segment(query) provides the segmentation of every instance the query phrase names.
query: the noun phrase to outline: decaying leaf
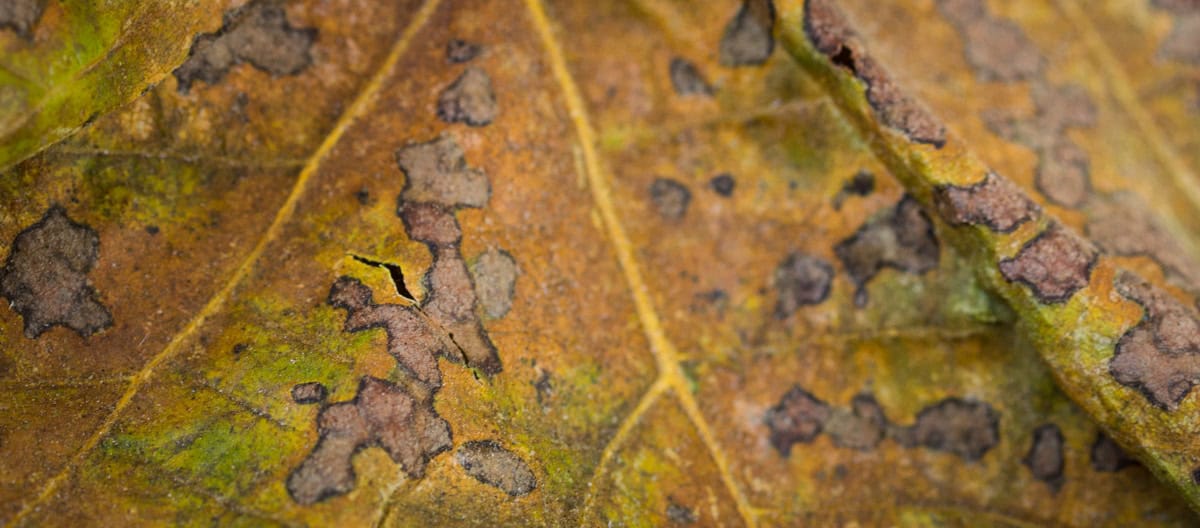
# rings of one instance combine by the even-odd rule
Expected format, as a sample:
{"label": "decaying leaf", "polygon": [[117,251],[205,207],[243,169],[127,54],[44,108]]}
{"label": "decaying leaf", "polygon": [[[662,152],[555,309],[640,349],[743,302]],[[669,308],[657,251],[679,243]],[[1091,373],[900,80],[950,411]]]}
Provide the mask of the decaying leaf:
{"label": "decaying leaf", "polygon": [[0,7],[0,167],[0,293],[10,307],[0,313],[0,519],[13,526],[166,524],[427,526],[1192,525],[1200,508],[1199,358],[1200,98],[1193,1],[780,0],[574,2],[563,0],[322,0],[105,4],[56,0],[17,1]]}

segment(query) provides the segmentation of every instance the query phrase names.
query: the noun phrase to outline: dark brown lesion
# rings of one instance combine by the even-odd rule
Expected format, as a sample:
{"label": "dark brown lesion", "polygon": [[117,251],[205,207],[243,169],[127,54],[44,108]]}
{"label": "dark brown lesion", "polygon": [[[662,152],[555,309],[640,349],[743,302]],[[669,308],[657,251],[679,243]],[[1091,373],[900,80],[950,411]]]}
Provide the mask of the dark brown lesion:
{"label": "dark brown lesion", "polygon": [[180,93],[187,93],[197,79],[210,85],[220,82],[230,69],[241,63],[248,63],[256,68],[276,76],[297,75],[312,63],[311,48],[317,37],[316,28],[295,28],[288,22],[284,5],[276,0],[255,0],[243,6],[229,11],[224,15],[224,25],[215,33],[199,35],[194,41],[188,59],[174,72]]}
{"label": "dark brown lesion", "polygon": [[477,310],[478,300],[475,285],[461,254],[460,243],[462,234],[454,213],[460,208],[484,206],[490,194],[488,178],[483,172],[467,165],[463,152],[452,136],[444,135],[432,141],[408,145],[396,153],[397,164],[406,176],[406,183],[398,201],[398,212],[411,238],[428,245],[434,261],[425,279],[429,293],[420,309],[440,326],[450,337],[470,366],[490,375],[500,372],[502,367],[495,347],[484,330]]}
{"label": "dark brown lesion", "polygon": [[1102,431],[1097,434],[1090,450],[1090,463],[1093,469],[1098,472],[1116,472],[1127,467],[1139,465],[1138,461],[1126,453],[1119,445]]}
{"label": "dark brown lesion", "polygon": [[774,38],[773,33],[776,17],[775,6],[771,0],[745,0],[735,15],[726,25],[719,45],[719,60],[722,65],[732,67],[761,65],[769,58],[774,48]]}
{"label": "dark brown lesion", "polygon": [[985,0],[937,0],[937,8],[955,28],[965,41],[965,54],[968,62],[980,78],[986,81],[1013,82],[1029,79],[1038,75],[1044,62],[1036,47],[1020,27],[1011,21],[993,16],[988,12]]}
{"label": "dark brown lesion", "polygon": [[887,438],[904,447],[920,447],[950,453],[967,460],[977,460],[999,443],[999,415],[988,403],[956,398],[947,398],[920,410],[913,425],[903,426],[891,423],[874,397],[864,393],[853,398],[849,409],[833,407],[797,385],[792,388],[765,415],[764,422],[769,431],[769,441],[782,457],[789,457],[793,445],[811,443],[821,434],[827,434],[838,447],[868,451]]}
{"label": "dark brown lesion", "polygon": [[436,455],[450,449],[452,445],[449,425],[432,408],[432,399],[415,397],[398,385],[382,379],[367,376],[362,378],[354,399],[323,407],[317,418],[319,439],[315,448],[289,476],[286,485],[289,495],[298,503],[307,505],[351,491],[357,483],[351,458],[363,448],[380,447],[413,479],[423,476],[427,463]]}
{"label": "dark brown lesion", "polygon": [[1022,224],[1036,217],[1040,212],[1040,207],[1025,195],[1023,191],[1009,180],[990,171],[981,182],[968,186],[943,186],[935,189],[934,199],[939,212],[948,223],[959,225],[983,225],[996,232],[1009,233]]}
{"label": "dark brown lesion", "polygon": [[670,61],[668,70],[673,88],[677,95],[684,96],[698,95],[703,96],[710,96],[714,93],[714,89],[694,63],[681,57],[675,57]]}
{"label": "dark brown lesion", "polygon": [[44,11],[46,0],[6,0],[0,3],[0,28],[10,28],[23,38],[32,40],[34,27]]}
{"label": "dark brown lesion", "polygon": [[1139,391],[1154,405],[1167,411],[1175,411],[1200,378],[1200,322],[1196,310],[1131,273],[1122,271],[1115,280],[1116,290],[1124,297],[1139,304],[1143,309],[1143,317],[1137,325],[1127,331],[1119,340],[1108,370],[1119,383]]}
{"label": "dark brown lesion", "polygon": [[773,277],[772,284],[778,295],[774,315],[781,320],[791,316],[802,306],[818,304],[824,301],[829,295],[834,275],[833,266],[823,259],[799,252],[792,252],[776,267]]}
{"label": "dark brown lesion", "polygon": [[1024,145],[1035,151],[1038,157],[1038,164],[1035,175],[1035,184],[1039,191],[1053,202],[1070,207],[1078,207],[1084,204],[1091,192],[1090,173],[1090,159],[1087,153],[1067,136],[1068,129],[1095,125],[1097,111],[1090,97],[1081,87],[1073,85],[1052,86],[1040,81],[1032,84],[1031,93],[1036,109],[1034,116],[1017,116],[1008,112],[994,111],[985,112],[982,117],[989,127],[1001,137]]}
{"label": "dark brown lesion", "polygon": [[942,122],[934,117],[924,106],[900,87],[886,70],[866,51],[866,47],[833,0],[810,0],[805,3],[805,14],[804,27],[806,34],[816,49],[830,59],[833,64],[847,69],[866,85],[867,100],[881,121],[886,125],[903,133],[913,141],[933,145],[939,149],[945,142],[945,128]]}
{"label": "dark brown lesion", "polygon": [[1002,259],[999,263],[999,269],[1005,280],[1021,283],[1029,287],[1036,298],[1043,303],[1063,303],[1088,284],[1092,270],[1098,258],[1098,252],[1091,244],[1072,233],[1056,221],[1052,221],[1045,230],[1025,244],[1013,258]]}
{"label": "dark brown lesion", "polygon": [[[395,382],[367,376],[362,379],[355,399],[324,406],[317,417],[319,442],[301,464],[288,476],[287,489],[296,503],[309,504],[349,492],[355,485],[352,456],[364,448],[381,447],[412,478],[422,477],[428,460],[451,447],[451,430],[432,405],[443,381],[438,358],[460,361],[488,376],[501,372],[501,360],[482,324],[481,312],[500,318],[510,309],[517,268],[512,256],[500,251],[487,252],[477,260],[475,278],[489,283],[477,286],[462,257],[460,247],[462,233],[455,214],[460,208],[485,206],[491,190],[485,173],[468,166],[458,143],[449,135],[428,142],[411,144],[396,152],[397,165],[406,177],[406,184],[398,199],[398,213],[412,239],[426,244],[434,259],[425,278],[427,298],[403,304],[376,304],[371,290],[357,279],[342,276],[331,287],[328,303],[347,312],[343,330],[351,333],[383,328],[387,336],[387,351],[396,361],[398,374]],[[500,487],[513,496],[527,494],[537,485],[529,466],[507,450],[467,444],[459,455],[460,464],[476,479]],[[309,382],[293,386],[292,395],[296,403],[325,403],[327,392],[319,383]],[[360,258],[361,262],[376,266],[382,263]]]}
{"label": "dark brown lesion", "polygon": [[692,195],[688,187],[676,180],[668,178],[656,178],[649,188],[649,198],[655,209],[662,218],[672,221],[678,221],[685,216],[691,201]]}
{"label": "dark brown lesion", "polygon": [[113,325],[110,311],[101,303],[87,276],[94,267],[99,256],[100,238],[94,229],[71,220],[62,206],[52,205],[40,220],[20,232],[15,238],[4,267],[0,269],[0,297],[6,298],[10,307],[22,316],[24,323],[24,335],[32,340],[53,326],[63,326],[86,338]]}
{"label": "dark brown lesion", "polygon": [[908,273],[919,274],[932,270],[937,266],[940,253],[939,243],[932,223],[913,197],[906,195],[895,206],[865,223],[853,235],[837,244],[834,250],[856,288],[855,303],[859,306],[865,306],[868,299],[865,285],[884,268],[889,267]]}
{"label": "dark brown lesion", "polygon": [[1032,442],[1029,450],[1022,460],[1022,464],[1026,466],[1037,480],[1044,482],[1053,491],[1057,492],[1064,482],[1064,439],[1060,429],[1056,424],[1050,423],[1039,426],[1033,431]]}

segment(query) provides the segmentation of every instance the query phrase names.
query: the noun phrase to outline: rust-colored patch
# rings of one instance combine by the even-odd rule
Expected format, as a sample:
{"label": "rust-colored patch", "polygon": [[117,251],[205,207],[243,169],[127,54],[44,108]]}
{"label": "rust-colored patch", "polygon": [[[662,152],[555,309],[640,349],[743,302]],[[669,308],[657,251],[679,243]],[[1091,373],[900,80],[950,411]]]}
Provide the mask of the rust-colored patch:
{"label": "rust-colored patch", "polygon": [[1022,29],[1011,21],[991,16],[984,0],[938,0],[937,7],[958,31],[965,42],[965,52],[968,62],[980,78],[986,81],[1013,82],[1032,78],[1038,74],[1042,65],[1042,59],[1035,45],[1031,42]]}
{"label": "rust-colored patch", "polygon": [[189,58],[174,72],[180,93],[187,93],[195,81],[199,80],[211,85],[221,81],[230,69],[241,63],[248,63],[261,70],[277,76],[298,74],[313,62],[309,51],[317,36],[316,28],[295,28],[288,23],[283,5],[273,0],[257,0],[225,14],[223,27],[217,32],[198,36],[193,43]]}
{"label": "rust-colored patch", "polygon": [[32,31],[44,9],[46,0],[7,0],[0,3],[0,28],[11,28],[19,35],[27,39],[32,38]]}
{"label": "rust-colored patch", "polygon": [[866,48],[839,8],[830,0],[810,0],[805,3],[805,28],[806,34],[817,50],[827,56],[834,64],[847,69],[866,84],[866,93],[868,101],[882,122],[888,126],[901,132],[914,141],[933,145],[939,149],[945,142],[945,129],[943,123],[934,117],[925,107],[896,84],[888,72],[870,55],[866,53]]}
{"label": "rust-colored patch", "polygon": [[1102,431],[1098,433],[1090,451],[1091,465],[1096,472],[1116,472],[1126,467],[1138,465],[1137,460],[1131,457],[1115,442]]}
{"label": "rust-colored patch", "polygon": [[1054,424],[1044,424],[1034,430],[1030,449],[1022,460],[1022,464],[1026,466],[1037,480],[1044,482],[1055,492],[1059,490],[1064,482],[1063,472],[1064,468],[1064,439],[1059,427]]}
{"label": "rust-colored patch", "polygon": [[766,62],[774,48],[773,32],[775,21],[775,8],[771,0],[745,0],[735,15],[726,25],[719,46],[719,60],[722,65],[731,67],[760,65]]}
{"label": "rust-colored patch", "polygon": [[467,473],[480,482],[496,487],[511,496],[521,496],[532,492],[537,486],[537,479],[526,463],[519,457],[496,442],[491,440],[466,442],[455,454],[456,460]]}
{"label": "rust-colored patch", "polygon": [[55,205],[48,209],[40,220],[19,233],[13,241],[11,251],[4,266],[0,271],[0,296],[6,298],[10,307],[23,317],[25,336],[33,340],[53,326],[63,326],[74,331],[82,337],[87,337],[112,325],[112,318],[109,310],[98,301],[96,292],[86,278],[98,259],[100,241],[96,232],[89,227],[72,221],[61,206]]}
{"label": "rust-colored patch", "polygon": [[1115,353],[1109,364],[1109,371],[1119,383],[1138,390],[1153,404],[1165,410],[1174,411],[1200,379],[1200,321],[1195,310],[1129,272],[1121,272],[1115,280],[1115,287],[1120,294],[1142,306],[1144,311],[1142,320],[1123,335],[1116,345]]}
{"label": "rust-colored patch", "polygon": [[1031,95],[1038,112],[1032,117],[1018,117],[1005,112],[985,112],[983,118],[990,128],[1000,136],[1027,146],[1036,152],[1039,160],[1035,176],[1035,185],[1046,197],[1056,203],[1070,207],[1079,207],[1086,201],[1090,192],[1090,160],[1086,152],[1067,137],[1066,132],[1069,128],[1092,126],[1096,118],[1096,110],[1089,95],[1080,87],[1073,85],[1051,86],[1039,81],[1032,84]]}
{"label": "rust-colored patch", "polygon": [[709,96],[713,94],[713,89],[695,64],[680,57],[674,57],[669,64],[669,74],[674,91],[681,96],[688,96],[692,95]]}
{"label": "rust-colored patch", "polygon": [[1002,275],[1009,281],[1023,283],[1030,288],[1039,301],[1046,303],[1056,303],[1065,302],[1077,291],[1087,285],[1098,254],[1091,244],[1075,235],[1057,222],[1052,222],[1044,231],[1025,244],[1015,257],[1000,260],[999,267]]}
{"label": "rust-colored patch", "polygon": [[431,400],[419,401],[400,387],[385,380],[368,376],[362,377],[354,400],[334,404],[322,409],[318,417],[318,430],[320,437],[316,446],[300,466],[289,475],[286,486],[291,497],[300,504],[310,504],[348,492],[354,488],[356,479],[352,463],[353,455],[365,447],[380,447],[412,478],[422,477],[430,458],[451,448],[451,433],[448,425],[433,409]]}
{"label": "rust-colored patch", "polygon": [[834,250],[856,288],[855,302],[859,306],[865,306],[868,300],[865,285],[886,266],[908,273],[920,274],[935,268],[939,258],[939,245],[931,222],[914,199],[906,194],[894,208],[868,221],[851,236],[835,246]]}
{"label": "rust-colored patch", "polygon": [[833,267],[825,260],[798,252],[793,252],[776,268],[772,283],[778,295],[775,311],[776,317],[782,319],[789,317],[801,306],[818,304],[828,297],[834,273]]}
{"label": "rust-colored patch", "polygon": [[1040,212],[1040,208],[1025,195],[1023,191],[1009,180],[990,171],[981,182],[967,187],[953,186],[945,186],[937,189],[934,196],[939,212],[946,221],[952,224],[984,225],[996,232],[1007,233],[1016,229],[1019,225],[1032,219]]}

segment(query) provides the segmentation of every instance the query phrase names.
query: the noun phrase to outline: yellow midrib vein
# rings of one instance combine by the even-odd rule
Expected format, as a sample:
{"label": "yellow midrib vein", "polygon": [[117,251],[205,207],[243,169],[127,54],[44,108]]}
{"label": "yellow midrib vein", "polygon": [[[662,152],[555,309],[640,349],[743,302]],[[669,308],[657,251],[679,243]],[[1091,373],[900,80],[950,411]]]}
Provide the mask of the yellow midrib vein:
{"label": "yellow midrib vein", "polygon": [[16,526],[52,497],[65,480],[83,463],[87,456],[111,430],[119,417],[145,383],[153,376],[155,369],[176,355],[188,338],[195,334],[208,318],[220,310],[238,286],[251,272],[269,244],[280,234],[285,223],[292,217],[309,181],[326,155],[338,142],[352,123],[366,110],[417,32],[427,22],[440,0],[427,0],[394,44],[382,64],[302,168],[290,193],[264,234],[225,284],[193,318],[161,351],[148,361],[138,373],[131,377],[129,385],[103,423],[87,440],[62,470],[47,481],[35,499],[25,504],[8,525]]}
{"label": "yellow midrib vein", "polygon": [[619,218],[611,196],[611,187],[601,171],[601,166],[595,148],[595,133],[590,123],[582,97],[568,69],[562,49],[555,37],[541,0],[526,0],[532,21],[543,42],[553,74],[561,90],[582,149],[584,167],[593,198],[613,247],[632,295],[636,311],[657,365],[658,377],[639,405],[638,410],[625,420],[614,437],[606,447],[595,472],[599,473],[618,445],[632,428],[634,422],[650,407],[656,397],[667,389],[674,393],[716,465],[724,485],[736,504],[740,516],[749,528],[755,525],[753,511],[733,479],[727,461],[691,392],[689,385],[680,365],[677,352],[666,336],[633,253],[632,245]]}

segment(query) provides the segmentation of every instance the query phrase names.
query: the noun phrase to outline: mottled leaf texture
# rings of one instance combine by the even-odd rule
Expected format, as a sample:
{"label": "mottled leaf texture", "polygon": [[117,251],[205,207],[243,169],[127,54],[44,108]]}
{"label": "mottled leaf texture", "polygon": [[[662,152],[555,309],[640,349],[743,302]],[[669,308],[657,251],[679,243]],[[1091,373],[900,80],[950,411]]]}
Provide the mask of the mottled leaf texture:
{"label": "mottled leaf texture", "polygon": [[719,0],[404,0],[14,1],[0,2],[0,479],[0,521],[10,526],[1191,526],[1200,508],[1200,266],[1200,4],[1185,0]]}

